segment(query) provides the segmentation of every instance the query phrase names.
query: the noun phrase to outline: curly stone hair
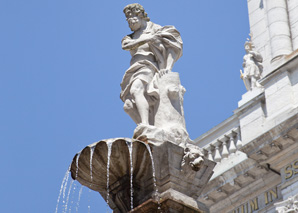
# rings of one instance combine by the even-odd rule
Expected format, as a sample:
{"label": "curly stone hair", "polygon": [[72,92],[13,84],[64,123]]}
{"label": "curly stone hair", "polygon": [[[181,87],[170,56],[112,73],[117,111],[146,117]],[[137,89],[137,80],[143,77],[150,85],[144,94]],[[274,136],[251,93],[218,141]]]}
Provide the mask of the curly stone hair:
{"label": "curly stone hair", "polygon": [[123,11],[126,15],[127,10],[129,10],[135,14],[139,16],[140,14],[142,18],[143,17],[144,20],[149,21],[150,21],[150,19],[147,15],[147,14],[144,9],[143,6],[137,3],[132,3],[134,4],[130,4],[125,7],[124,7]]}
{"label": "curly stone hair", "polygon": [[253,41],[246,41],[244,45],[245,46],[249,46],[250,50],[251,50],[255,47],[252,42]]}

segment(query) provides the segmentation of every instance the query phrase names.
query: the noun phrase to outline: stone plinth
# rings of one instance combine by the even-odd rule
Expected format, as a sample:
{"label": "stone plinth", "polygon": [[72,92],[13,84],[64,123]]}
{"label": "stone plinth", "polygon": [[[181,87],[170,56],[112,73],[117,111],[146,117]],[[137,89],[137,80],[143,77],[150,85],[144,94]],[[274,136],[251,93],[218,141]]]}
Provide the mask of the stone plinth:
{"label": "stone plinth", "polygon": [[263,88],[254,88],[253,90],[249,91],[242,95],[242,101],[241,99],[238,103],[238,107],[240,107],[244,105],[245,104],[246,104],[258,96],[265,91],[264,90]]}
{"label": "stone plinth", "polygon": [[[98,142],[88,146],[75,156],[71,165],[71,170],[72,178],[77,180],[82,184],[93,190],[98,191],[108,203],[111,208],[116,212],[158,212],[158,206],[164,212],[209,212],[202,203],[196,201],[208,181],[212,176],[215,163],[201,156],[200,157],[194,154],[195,153],[169,142],[165,142],[158,146],[138,141],[131,142],[129,138],[117,138]],[[107,184],[108,146],[111,151],[110,158],[108,191]],[[90,165],[90,154],[93,153],[92,160],[92,169]],[[133,188],[133,195],[131,198],[131,185]],[[131,200],[133,200],[133,210],[131,207]],[[128,150],[132,146],[131,152]],[[132,155],[132,161],[129,160]]]}

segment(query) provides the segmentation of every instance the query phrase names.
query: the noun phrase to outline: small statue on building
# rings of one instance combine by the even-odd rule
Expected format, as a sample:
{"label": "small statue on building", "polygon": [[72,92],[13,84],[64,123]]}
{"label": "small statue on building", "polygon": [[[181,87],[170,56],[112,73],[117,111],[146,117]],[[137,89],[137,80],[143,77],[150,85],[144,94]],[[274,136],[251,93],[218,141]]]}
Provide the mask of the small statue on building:
{"label": "small statue on building", "polygon": [[245,48],[246,54],[243,59],[243,66],[244,70],[243,74],[241,69],[240,71],[241,75],[240,77],[244,82],[247,91],[251,91],[255,88],[262,88],[258,81],[261,77],[261,74],[263,70],[262,62],[263,60],[262,56],[256,51],[252,50],[254,46],[253,45],[251,41],[246,41],[244,46]]}
{"label": "small statue on building", "polygon": [[[152,133],[157,131],[156,128],[167,131],[166,135],[176,135],[172,138],[181,138],[186,134],[185,125],[183,108],[182,103],[185,90],[181,85],[178,73],[172,73],[173,64],[182,56],[182,51],[183,43],[179,33],[174,26],[161,26],[150,21],[144,9],[140,4],[134,3],[126,6],[123,11],[130,28],[134,32],[124,37],[122,41],[122,49],[130,51],[131,57],[130,66],[124,75],[121,85],[121,92],[120,97],[124,103],[124,109],[134,121],[138,125],[134,134],[134,138],[146,138],[146,131]],[[157,135],[161,136],[160,131]]]}

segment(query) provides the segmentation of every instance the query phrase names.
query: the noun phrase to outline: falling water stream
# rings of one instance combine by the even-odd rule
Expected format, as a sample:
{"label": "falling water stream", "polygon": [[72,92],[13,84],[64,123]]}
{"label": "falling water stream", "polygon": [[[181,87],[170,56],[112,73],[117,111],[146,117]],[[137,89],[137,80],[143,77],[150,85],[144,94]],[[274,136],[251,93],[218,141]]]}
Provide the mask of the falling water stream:
{"label": "falling water stream", "polygon": [[[67,184],[70,171],[70,167],[69,167],[66,172],[61,185],[59,195],[57,200],[56,209],[55,213],[56,213],[58,212],[58,208],[60,200],[60,198],[63,191],[65,194],[65,189]],[[64,200],[64,195],[63,198]]]}
{"label": "falling water stream", "polygon": [[65,202],[66,192],[65,194],[67,186],[69,178],[70,168],[69,166],[69,171],[67,176],[66,179],[65,184],[63,190],[63,204],[65,204]]}
{"label": "falling water stream", "polygon": [[109,208],[109,173],[110,163],[110,159],[112,148],[112,143],[107,143],[108,149],[108,154],[107,158],[108,156],[107,165],[107,195],[106,200],[107,204],[107,208]]}
{"label": "falling water stream", "polygon": [[90,201],[90,197],[91,189],[89,189],[88,192],[88,213],[90,213],[91,209]]}
{"label": "falling water stream", "polygon": [[128,146],[130,157],[130,193],[131,209],[133,209],[133,168],[132,153],[133,143],[131,142],[126,141],[127,146]]}
{"label": "falling water stream", "polygon": [[[90,186],[92,186],[93,179],[92,168],[92,163],[93,157],[95,146],[91,147],[90,148],[90,174],[91,182]],[[90,203],[88,206],[88,213],[90,213],[91,209]],[[89,200],[89,204],[90,202],[90,197],[91,189],[89,189],[89,195],[88,193]]]}
{"label": "falling water stream", "polygon": [[157,186],[156,182],[155,169],[153,158],[151,150],[149,144],[147,144],[145,143],[146,146],[150,156],[152,165],[153,177],[154,186],[155,190],[155,195],[157,199],[158,205],[158,210],[162,209],[161,208],[160,200]]}
{"label": "falling water stream", "polygon": [[[56,209],[55,213],[58,213],[58,209],[61,196],[62,194],[63,204],[62,209],[62,213],[66,213],[68,210],[68,205],[70,197],[71,193],[72,194],[71,199],[71,204],[73,204],[73,199],[72,201],[75,192],[76,186],[76,185],[74,182],[74,180],[71,180],[68,190],[67,195],[66,192],[67,186],[68,184],[71,165],[70,165],[63,179],[60,190],[57,202]],[[75,178],[76,180],[78,176],[79,166],[79,160],[81,152],[80,154],[79,152],[76,158],[76,171]],[[80,191],[76,209],[78,210],[78,209],[80,198],[82,191],[83,186],[82,186]],[[71,211],[71,206],[70,204],[69,211],[70,213]],[[72,188],[73,184],[75,186]],[[71,192],[72,190],[72,193]]]}
{"label": "falling water stream", "polygon": [[75,181],[73,185],[75,185],[73,187],[72,194],[70,199],[71,201],[69,209],[69,213],[71,213],[71,211],[74,201],[74,196],[77,186]]}
{"label": "falling water stream", "polygon": [[[79,166],[79,160],[81,153],[82,152],[79,152],[76,158],[76,167],[75,180],[76,180],[78,176]],[[75,192],[77,187],[76,183],[74,183],[73,191],[72,193],[71,200],[71,204],[69,209],[69,213],[71,213],[72,206],[74,201],[73,202]],[[81,191],[80,189],[79,196],[77,206],[79,205],[80,196],[81,192],[83,186],[81,186]],[[67,209],[66,210],[67,212]]]}
{"label": "falling water stream", "polygon": [[[73,198],[75,192],[76,186],[73,179],[70,183],[68,191],[66,196],[66,191],[70,174],[70,167],[69,167],[63,179],[60,189],[59,195],[57,201],[56,209],[55,213],[58,213],[58,209],[61,196],[63,201],[62,213],[67,213],[69,200],[71,193],[73,183],[74,185],[72,195]],[[133,197],[134,193],[133,186],[133,161],[132,157],[133,147],[133,143],[130,141],[125,141],[129,151],[130,163],[130,208],[133,209]],[[109,201],[110,191],[109,187],[110,177],[110,165],[112,149],[113,142],[107,142],[108,153],[107,156],[107,186],[106,184],[107,190],[106,198],[107,208],[107,212],[109,212]],[[158,203],[158,210],[162,209],[161,208],[160,199],[158,190],[157,185],[155,168],[153,158],[152,152],[150,147],[148,144],[144,143],[145,144],[150,156],[152,167],[153,184],[155,191],[155,197]],[[90,186],[92,185],[93,179],[92,164],[95,146],[90,147],[90,174],[91,182]],[[76,168],[75,181],[78,177],[79,167],[79,160],[81,153],[78,153],[76,160]],[[77,213],[78,211],[83,187],[82,185],[79,191],[78,198],[75,209]],[[71,213],[71,210],[73,202],[72,200],[69,209],[69,213]],[[90,205],[88,205],[88,212],[90,212]]]}
{"label": "falling water stream", "polygon": [[92,169],[92,161],[94,152],[95,146],[91,147],[90,148],[90,170],[91,184],[89,185],[92,185],[93,178]]}
{"label": "falling water stream", "polygon": [[77,202],[76,209],[76,213],[78,213],[79,205],[82,193],[83,187],[83,185],[81,185],[81,187],[79,191],[78,201]]}
{"label": "falling water stream", "polygon": [[72,188],[72,186],[74,182],[74,181],[72,178],[68,191],[66,201],[64,211],[66,213],[67,211],[68,204],[71,190]]}
{"label": "falling water stream", "polygon": [[76,170],[75,179],[77,179],[78,175],[79,168],[79,164],[77,163],[79,163],[79,159],[81,154],[81,152],[79,152],[76,158]]}

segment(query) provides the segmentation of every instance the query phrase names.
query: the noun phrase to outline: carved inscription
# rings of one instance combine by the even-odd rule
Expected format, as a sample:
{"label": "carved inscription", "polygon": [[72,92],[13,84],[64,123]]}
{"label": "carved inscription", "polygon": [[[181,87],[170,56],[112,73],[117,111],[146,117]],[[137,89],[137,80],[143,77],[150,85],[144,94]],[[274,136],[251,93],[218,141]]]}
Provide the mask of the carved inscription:
{"label": "carved inscription", "polygon": [[271,190],[270,190],[264,193],[265,201],[265,203],[266,205],[270,203],[278,198],[278,193],[276,188]]}
{"label": "carved inscription", "polygon": [[244,204],[237,208],[238,209],[233,210],[233,213],[244,213],[253,212],[259,209],[258,198],[259,197],[255,197],[255,198]]}
{"label": "carved inscription", "polygon": [[298,176],[298,160],[297,160],[293,162],[292,163],[285,166],[282,170],[283,182],[284,182],[297,176]]}
{"label": "carved inscription", "polygon": [[269,190],[259,195],[245,203],[239,206],[231,212],[234,213],[250,213],[257,212],[262,209],[272,204],[276,200],[278,199],[279,195],[277,187],[274,188]]}

